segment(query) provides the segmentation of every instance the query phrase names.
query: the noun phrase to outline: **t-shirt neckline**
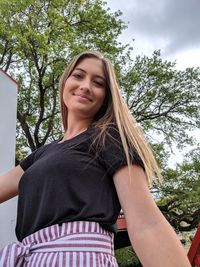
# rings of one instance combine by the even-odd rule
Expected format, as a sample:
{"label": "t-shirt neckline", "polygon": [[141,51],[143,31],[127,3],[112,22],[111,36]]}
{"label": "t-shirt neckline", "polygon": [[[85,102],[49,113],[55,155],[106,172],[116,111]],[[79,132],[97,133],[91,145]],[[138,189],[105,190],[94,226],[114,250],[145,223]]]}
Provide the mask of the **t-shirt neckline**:
{"label": "t-shirt neckline", "polygon": [[88,132],[89,128],[87,128],[87,129],[73,137],[69,139],[65,140],[61,142],[61,139],[62,141],[63,137],[60,139],[56,141],[57,145],[61,145],[65,143],[66,145],[66,143],[70,143],[77,140]]}

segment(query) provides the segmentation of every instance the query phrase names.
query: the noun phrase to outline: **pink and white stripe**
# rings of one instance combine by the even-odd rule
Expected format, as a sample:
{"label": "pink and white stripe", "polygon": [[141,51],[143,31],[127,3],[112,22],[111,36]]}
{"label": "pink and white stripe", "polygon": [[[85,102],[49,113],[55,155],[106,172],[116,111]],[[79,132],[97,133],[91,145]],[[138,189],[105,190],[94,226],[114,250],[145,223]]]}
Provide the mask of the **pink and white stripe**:
{"label": "pink and white stripe", "polygon": [[64,223],[61,225],[55,225],[42,229],[35,233],[23,239],[22,242],[14,243],[5,247],[4,249],[0,251],[0,267],[56,267],[116,267],[118,266],[114,255],[113,234],[103,229],[97,222],[79,221]]}

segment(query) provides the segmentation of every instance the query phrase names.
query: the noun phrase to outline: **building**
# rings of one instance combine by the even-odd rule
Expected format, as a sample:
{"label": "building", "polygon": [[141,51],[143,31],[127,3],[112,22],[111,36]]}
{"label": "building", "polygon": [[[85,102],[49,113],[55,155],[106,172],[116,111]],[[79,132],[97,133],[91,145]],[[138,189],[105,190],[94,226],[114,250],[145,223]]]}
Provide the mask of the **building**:
{"label": "building", "polygon": [[[15,166],[15,151],[16,129],[16,122],[17,100],[17,96],[18,84],[7,74],[0,68],[0,175],[6,172]],[[11,242],[16,240],[14,231],[16,220],[16,215],[17,197],[0,205],[0,248]]]}

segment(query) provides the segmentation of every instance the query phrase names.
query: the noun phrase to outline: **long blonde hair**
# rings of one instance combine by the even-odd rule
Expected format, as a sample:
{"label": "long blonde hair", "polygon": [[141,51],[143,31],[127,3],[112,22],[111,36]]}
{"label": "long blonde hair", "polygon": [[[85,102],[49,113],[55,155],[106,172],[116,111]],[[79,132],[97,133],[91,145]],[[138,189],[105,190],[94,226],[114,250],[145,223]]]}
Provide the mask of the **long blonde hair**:
{"label": "long blonde hair", "polygon": [[146,175],[149,185],[151,185],[153,181],[162,181],[162,176],[152,151],[149,145],[146,141],[143,133],[130,111],[121,94],[114,69],[112,63],[107,59],[99,52],[95,51],[86,51],[76,55],[69,65],[64,71],[61,77],[59,85],[60,91],[60,99],[61,113],[63,126],[65,131],[67,130],[67,108],[63,100],[63,92],[67,78],[69,77],[74,69],[83,59],[88,58],[95,58],[101,60],[103,64],[103,68],[106,80],[106,96],[104,102],[102,106],[96,115],[94,121],[93,125],[101,130],[98,138],[101,138],[111,124],[115,123],[119,131],[123,147],[130,173],[131,160],[130,157],[130,148],[133,147],[136,151],[140,157],[143,163]]}

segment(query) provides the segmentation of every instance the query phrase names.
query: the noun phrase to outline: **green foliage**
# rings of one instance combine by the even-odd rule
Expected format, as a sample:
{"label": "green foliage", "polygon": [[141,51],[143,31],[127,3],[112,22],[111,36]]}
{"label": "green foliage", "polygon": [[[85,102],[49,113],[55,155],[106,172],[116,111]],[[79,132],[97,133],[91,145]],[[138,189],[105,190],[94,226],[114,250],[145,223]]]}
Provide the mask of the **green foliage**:
{"label": "green foliage", "polygon": [[48,140],[51,140],[58,137],[61,133],[61,129],[59,125],[60,120],[58,100],[58,82],[61,74],[72,56],[83,50],[90,49],[97,49],[103,52],[118,63],[121,53],[126,47],[118,43],[117,39],[122,30],[126,27],[125,23],[120,19],[121,12],[110,13],[109,9],[106,9],[103,1],[99,0],[88,1],[82,0],[69,1],[65,0],[42,1],[36,0],[19,1],[13,0],[9,1],[9,6],[5,0],[0,0],[0,25],[2,26],[0,30],[0,64],[2,68],[17,79],[20,85],[18,100],[17,148],[21,147],[23,151],[18,153],[18,157],[24,154],[28,145],[32,151],[43,144]]}
{"label": "green foliage", "polygon": [[148,133],[149,140],[154,142],[154,136],[160,136],[159,143],[162,138],[167,146],[170,146],[175,143],[180,147],[182,147],[187,144],[194,144],[195,140],[191,136],[189,132],[200,127],[199,119],[200,113],[199,105],[200,95],[200,68],[189,68],[183,71],[175,70],[175,63],[161,59],[160,51],[155,51],[151,57],[143,56],[138,56],[134,62],[130,62],[123,72],[121,79],[121,84],[129,107],[134,115],[143,127],[146,133]]}
{"label": "green foliage", "polygon": [[163,174],[165,179],[164,183],[160,187],[154,188],[154,192],[159,199],[157,203],[159,207],[166,217],[171,224],[179,231],[188,231],[196,227],[200,220],[200,198],[199,200],[200,192],[200,165],[199,161],[200,153],[200,149],[197,147],[185,155],[185,159],[182,164],[177,165],[177,169],[166,168]]}
{"label": "green foliage", "polygon": [[143,266],[140,263],[140,262],[132,248],[133,247],[127,247],[123,248],[120,249],[116,250],[115,249],[115,254],[119,267],[138,267]]}

